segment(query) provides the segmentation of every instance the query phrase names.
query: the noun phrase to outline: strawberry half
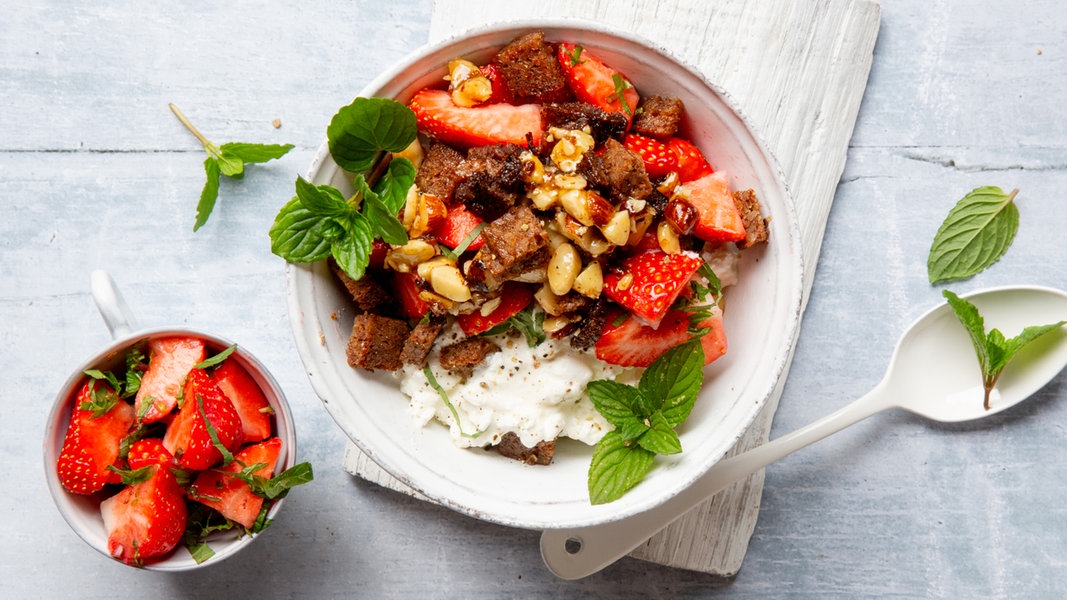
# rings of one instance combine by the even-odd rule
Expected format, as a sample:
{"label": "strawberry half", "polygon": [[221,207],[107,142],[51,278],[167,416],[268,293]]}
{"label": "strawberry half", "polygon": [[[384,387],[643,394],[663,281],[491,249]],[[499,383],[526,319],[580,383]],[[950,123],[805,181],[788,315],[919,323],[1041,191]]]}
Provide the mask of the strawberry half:
{"label": "strawberry half", "polygon": [[746,230],[740,213],[726,179],[722,174],[714,173],[683,184],[689,192],[688,201],[698,212],[697,222],[693,230],[693,235],[708,242],[740,241],[746,238]]}
{"label": "strawberry half", "polygon": [[172,467],[177,465],[171,452],[166,449],[161,438],[144,438],[132,444],[128,454],[128,464],[131,471],[151,465],[160,465],[168,467]]}
{"label": "strawberry half", "polygon": [[656,327],[701,265],[703,260],[695,253],[690,251],[668,254],[660,250],[653,250],[628,257],[621,264],[619,269],[615,269],[604,276],[603,291],[609,298],[627,309],[645,324]]}
{"label": "strawberry half", "polygon": [[[658,328],[653,328],[634,318],[624,317],[625,313],[618,311],[611,315],[595,346],[595,355],[606,363],[630,367],[646,367],[669,349],[689,340],[690,313],[680,310],[670,310],[661,321]],[[726,353],[726,338],[722,325],[722,312],[716,305],[710,309],[710,316],[701,322],[700,326],[709,329],[700,339],[707,365]]]}
{"label": "strawberry half", "polygon": [[223,458],[222,452],[216,447],[204,419],[211,424],[221,445],[231,452],[240,444],[243,436],[241,420],[233,404],[224,394],[207,373],[201,369],[193,369],[188,375],[184,390],[182,407],[164,435],[164,445],[175,457],[181,468],[192,470],[204,470],[220,462]]}
{"label": "strawberry half", "polygon": [[470,147],[506,143],[527,146],[527,134],[532,135],[532,142],[535,147],[540,144],[542,133],[540,105],[530,104],[516,106],[502,103],[482,105],[474,107],[462,107],[455,105],[447,91],[424,88],[414,96],[409,104],[416,117],[419,130],[446,143],[461,147]]}
{"label": "strawberry half", "polygon": [[672,148],[654,139],[635,134],[627,134],[624,139],[624,144],[626,148],[640,156],[644,163],[647,174],[653,178],[662,177],[673,171],[678,170],[678,161],[677,156]]}
{"label": "strawberry half", "polygon": [[130,565],[141,565],[168,554],[181,541],[186,527],[187,513],[184,493],[170,469],[160,465],[149,465],[147,473],[141,474],[142,479],[130,485],[100,504],[101,515],[108,535],[107,547],[110,555]]}
{"label": "strawberry half", "polygon": [[511,103],[512,99],[498,64],[494,63],[490,63],[484,66],[479,67],[479,71],[490,81],[492,88],[491,96],[483,104],[507,103]]}
{"label": "strawberry half", "polygon": [[231,474],[241,472],[244,468],[259,464],[264,465],[253,472],[254,476],[270,479],[273,475],[282,447],[282,441],[275,437],[244,448],[235,455],[235,460],[227,466],[202,472],[197,477],[192,486],[190,497],[201,503],[214,509],[228,519],[239,523],[247,529],[251,529],[255,523],[262,508],[264,497],[254,493],[247,483]]}
{"label": "strawberry half", "polygon": [[416,273],[394,271],[390,280],[392,294],[399,302],[399,307],[402,314],[410,319],[421,319],[430,309],[430,304],[421,298],[419,294],[421,290],[416,280]]}
{"label": "strawberry half", "polygon": [[627,117],[627,128],[639,103],[639,95],[632,85],[622,74],[608,66],[584,49],[574,44],[563,43],[558,46],[557,59],[563,69],[569,85],[577,98],[582,101],[595,105],[607,112],[619,112]]}
{"label": "strawberry half", "polygon": [[477,310],[471,313],[458,315],[456,321],[466,335],[471,336],[484,332],[507,320],[527,307],[532,302],[534,292],[530,286],[519,282],[509,281],[503,285],[500,297],[500,304],[487,315],[483,315]]}
{"label": "strawberry half", "polygon": [[89,380],[79,389],[57,464],[57,472],[60,482],[67,491],[77,494],[90,494],[100,490],[111,480],[112,473],[107,467],[117,464],[121,442],[135,422],[135,414],[133,406],[118,398],[117,394],[102,381]]}
{"label": "strawberry half", "polygon": [[232,403],[241,420],[244,443],[267,439],[271,434],[271,417],[273,411],[259,386],[247,371],[231,358],[224,361],[212,372],[212,378],[225,395]]}
{"label": "strawberry half", "polygon": [[676,155],[677,168],[680,181],[684,183],[714,173],[713,169],[699,149],[689,141],[681,138],[671,138],[667,144]]}
{"label": "strawberry half", "polygon": [[[436,237],[439,242],[451,249],[458,248],[473,230],[483,223],[482,219],[469,211],[461,204],[456,204],[449,208],[444,219],[433,226],[430,233]],[[481,248],[484,243],[484,237],[480,234],[466,247],[465,251],[473,251]]]}
{"label": "strawberry half", "polygon": [[158,421],[168,416],[174,409],[178,402],[177,398],[182,388],[184,378],[193,367],[205,359],[205,347],[202,340],[190,337],[155,338],[149,342],[149,366],[143,377],[136,396],[137,415],[146,423]]}

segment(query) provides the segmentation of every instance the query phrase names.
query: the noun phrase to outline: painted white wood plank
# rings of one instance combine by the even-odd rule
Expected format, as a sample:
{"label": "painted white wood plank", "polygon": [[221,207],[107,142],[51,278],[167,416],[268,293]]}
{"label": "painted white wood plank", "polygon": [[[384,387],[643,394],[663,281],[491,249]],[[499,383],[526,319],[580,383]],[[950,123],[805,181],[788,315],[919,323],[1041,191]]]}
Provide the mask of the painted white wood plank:
{"label": "painted white wood plank", "polygon": [[[725,89],[781,165],[794,199],[802,232],[805,261],[805,300],[811,285],[827,219],[869,73],[880,17],[880,6],[866,0],[788,0],[697,2],[662,2],[647,0],[578,2],[559,0],[544,0],[535,4],[477,0],[435,0],[430,30],[430,40],[440,40],[485,23],[552,17],[578,17],[607,23],[659,43]],[[739,571],[757,517],[764,478],[760,472],[722,492],[635,550],[632,556],[654,562],[730,577]],[[395,490],[412,493],[350,445],[346,452],[345,467],[350,472]],[[767,440],[782,385],[733,451],[750,448]]]}

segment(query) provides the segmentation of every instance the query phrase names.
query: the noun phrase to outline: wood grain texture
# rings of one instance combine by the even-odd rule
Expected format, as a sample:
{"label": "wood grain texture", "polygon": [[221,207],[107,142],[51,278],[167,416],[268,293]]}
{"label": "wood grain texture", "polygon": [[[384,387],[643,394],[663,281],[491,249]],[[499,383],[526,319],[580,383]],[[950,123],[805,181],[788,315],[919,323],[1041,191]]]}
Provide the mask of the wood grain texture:
{"label": "wood grain texture", "polygon": [[[879,5],[863,0],[783,0],[703,2],[609,1],[581,2],[549,0],[517,8],[514,3],[473,0],[435,0],[430,29],[430,40],[440,40],[482,24],[538,18],[578,17],[606,23],[664,45],[672,54],[723,87],[780,164],[792,193],[801,229],[805,263],[805,302],[812,283],[827,219],[869,73],[880,17]],[[633,551],[632,556],[653,562],[730,577],[739,571],[758,515],[763,483],[762,471],[720,493]],[[347,471],[398,491],[411,492],[348,444],[345,463]],[[753,447],[767,440],[781,391],[780,387],[730,454]]]}

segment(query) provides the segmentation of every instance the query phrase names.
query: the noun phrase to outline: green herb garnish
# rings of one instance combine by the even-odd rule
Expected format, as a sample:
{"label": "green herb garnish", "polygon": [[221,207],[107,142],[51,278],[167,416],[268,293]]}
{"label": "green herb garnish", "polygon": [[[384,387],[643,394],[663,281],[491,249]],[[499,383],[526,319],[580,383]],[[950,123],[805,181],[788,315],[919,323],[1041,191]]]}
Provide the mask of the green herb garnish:
{"label": "green herb garnish", "polygon": [[624,96],[625,91],[634,87],[620,75],[617,73],[612,73],[612,79],[614,86],[614,97],[618,102],[622,104],[624,112],[628,115],[633,117],[633,108],[629,105]]}
{"label": "green herb garnish", "polygon": [[680,439],[674,429],[688,418],[703,381],[704,354],[700,340],[695,338],[669,350],[657,359],[644,371],[636,387],[609,380],[594,380],[588,384],[587,391],[597,410],[616,428],[607,433],[595,447],[588,473],[588,490],[592,504],[602,504],[616,500],[641,481],[651,469],[656,454],[674,454],[682,451]]}
{"label": "green herb garnish", "polygon": [[566,53],[568,59],[571,67],[576,66],[583,62],[580,58],[584,48],[580,45],[576,45],[571,51]]}
{"label": "green herb garnish", "polygon": [[277,145],[275,144],[231,143],[216,145],[201,134],[174,104],[170,102],[168,106],[185,127],[199,140],[208,154],[204,162],[206,181],[197,208],[197,217],[192,230],[196,231],[207,222],[218,197],[220,175],[238,179],[244,177],[245,163],[261,163],[281,157],[293,148],[292,144]]}
{"label": "green herb garnish", "polygon": [[501,334],[511,330],[519,331],[524,337],[529,347],[533,348],[538,346],[546,340],[547,336],[543,328],[545,313],[534,309],[531,305],[481,334],[485,336],[489,336]]}
{"label": "green herb garnish", "polygon": [[236,344],[232,344],[221,352],[200,362],[194,366],[194,368],[204,370],[216,366],[221,363],[235,351],[237,346]]}
{"label": "green herb garnish", "polygon": [[[270,230],[271,252],[290,262],[299,263],[315,262],[332,255],[342,269],[353,279],[360,279],[368,265],[374,239],[380,238],[390,244],[401,245],[408,241],[407,233],[397,216],[414,181],[415,167],[404,157],[389,158],[388,153],[402,151],[416,139],[417,129],[414,113],[406,106],[392,100],[377,98],[357,98],[353,103],[341,109],[332,119],[327,131],[329,149],[336,163],[354,174],[353,183],[355,194],[347,200],[338,189],[328,185],[316,185],[298,177],[296,181],[296,195],[279,212]],[[378,178],[376,170],[384,164],[389,160],[385,169]]]}
{"label": "green herb garnish", "polygon": [[935,235],[927,263],[928,275],[930,283],[970,277],[989,267],[1001,257],[1012,243],[1019,225],[1019,212],[1014,200],[1018,193],[1017,189],[1005,194],[999,187],[988,186],[973,189],[953,207]]}
{"label": "green herb garnish", "polygon": [[216,429],[207,416],[204,406],[203,397],[197,393],[196,398],[197,408],[213,446],[220,452],[223,458],[222,464],[225,466],[233,462],[234,456],[226,446],[221,441]]}
{"label": "green herb garnish", "polygon": [[473,439],[481,435],[481,432],[470,434],[464,432],[462,426],[457,410],[448,397],[446,390],[440,385],[429,366],[423,367],[423,372],[431,388],[435,390],[453,416],[461,436]]}
{"label": "green herb garnish", "polygon": [[984,406],[986,410],[990,410],[990,396],[1003,370],[1009,361],[1025,346],[1042,336],[1061,327],[1066,321],[1046,325],[1025,327],[1016,337],[1008,339],[996,328],[986,333],[983,318],[976,307],[971,302],[959,297],[951,291],[946,290],[942,293],[954,311],[957,317],[967,330],[974,346],[982,373],[983,383],[985,391]]}

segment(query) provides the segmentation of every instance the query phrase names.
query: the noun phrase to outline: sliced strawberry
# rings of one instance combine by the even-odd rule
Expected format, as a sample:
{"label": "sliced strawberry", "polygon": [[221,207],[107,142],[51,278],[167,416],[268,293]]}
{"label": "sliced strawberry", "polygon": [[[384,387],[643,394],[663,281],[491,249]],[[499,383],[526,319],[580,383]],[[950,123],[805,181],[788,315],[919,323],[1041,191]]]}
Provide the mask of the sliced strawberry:
{"label": "sliced strawberry", "polygon": [[677,167],[680,181],[684,183],[711,174],[714,170],[699,149],[689,141],[681,138],[671,138],[667,144],[673,151],[677,159]]}
{"label": "sliced strawberry", "polygon": [[184,493],[171,470],[160,465],[150,465],[147,472],[139,482],[133,483],[114,496],[103,501],[100,505],[101,516],[108,535],[107,548],[112,556],[128,564],[143,565],[168,554],[181,541],[186,527],[187,515]]}
{"label": "sliced strawberry", "polygon": [[582,101],[592,104],[608,112],[618,112],[626,115],[629,125],[639,101],[639,95],[632,85],[625,77],[579,46],[568,43],[561,43],[558,48],[557,58],[565,73],[569,85],[577,98]]}
{"label": "sliced strawberry", "polygon": [[161,465],[169,467],[176,466],[177,464],[171,452],[164,447],[162,438],[144,438],[132,444],[128,454],[128,465],[131,470],[139,469],[151,465]]}
{"label": "sliced strawberry", "polygon": [[[431,229],[430,233],[436,237],[439,242],[451,249],[459,247],[469,234],[484,222],[479,217],[467,210],[463,204],[456,204],[449,208],[445,217]],[[483,235],[479,234],[465,249],[472,251],[481,248],[484,243]]]}
{"label": "sliced strawberry", "polygon": [[[598,358],[611,364],[632,367],[646,367],[668,350],[689,340],[690,313],[676,309],[668,311],[656,329],[648,326],[618,310],[611,315],[595,346],[595,353]],[[709,329],[701,338],[706,365],[722,356],[726,350],[726,338],[722,326],[722,313],[717,306],[711,309],[711,315],[701,322],[700,326]]]}
{"label": "sliced strawberry", "polygon": [[372,243],[372,248],[369,260],[369,267],[376,268],[382,268],[384,265],[385,259],[391,247],[385,242],[379,238],[375,238]]}
{"label": "sliced strawberry", "polygon": [[133,406],[118,398],[114,391],[102,381],[89,380],[79,389],[57,464],[57,471],[60,482],[67,491],[77,494],[90,494],[100,490],[110,481],[112,472],[107,467],[117,464],[121,442],[135,422],[135,414]]}
{"label": "sliced strawberry", "polygon": [[190,497],[199,502],[216,510],[226,518],[241,524],[247,529],[252,528],[262,508],[264,497],[254,493],[247,483],[231,474],[240,473],[244,468],[259,464],[263,465],[252,474],[269,480],[273,475],[282,447],[282,441],[275,437],[244,448],[235,455],[235,460],[227,466],[202,472],[197,477],[192,486]]}
{"label": "sliced strawberry", "polygon": [[423,290],[417,285],[415,273],[394,271],[391,278],[393,296],[399,301],[402,314],[411,319],[421,319],[430,309],[430,304],[421,298],[418,294]]}
{"label": "sliced strawberry", "polygon": [[684,184],[689,193],[688,201],[696,210],[698,214],[697,222],[692,233],[700,239],[711,242],[738,241],[745,239],[746,233],[743,221],[725,177],[719,173],[713,173]]}
{"label": "sliced strawberry", "polygon": [[702,263],[701,258],[695,253],[687,251],[669,255],[661,250],[652,250],[625,258],[620,267],[604,275],[603,291],[611,299],[627,309],[645,324],[656,327],[671,306],[687,285]]}
{"label": "sliced strawberry", "polygon": [[479,67],[479,71],[491,82],[492,88],[492,93],[489,99],[485,101],[485,104],[505,103],[510,103],[512,99],[505,80],[504,79],[499,66],[495,63],[491,63],[484,66]]}
{"label": "sliced strawberry", "polygon": [[513,281],[504,283],[500,296],[500,303],[489,314],[484,315],[478,310],[468,314],[457,315],[456,321],[466,335],[471,336],[484,332],[505,321],[529,306],[533,299],[533,289],[529,285]]}
{"label": "sliced strawberry", "polygon": [[149,343],[149,366],[143,377],[136,396],[136,403],[137,414],[142,421],[148,423],[161,420],[172,412],[177,404],[183,381],[190,370],[205,358],[205,347],[202,340],[190,337],[169,337],[153,339]]}
{"label": "sliced strawberry", "polygon": [[461,107],[454,104],[448,92],[442,90],[424,89],[417,93],[408,104],[416,116],[419,130],[446,143],[461,147],[471,147],[504,143],[527,146],[527,135],[532,136],[532,143],[539,146],[542,133],[542,125],[539,105],[531,104],[517,106],[501,103],[467,107]]}
{"label": "sliced strawberry", "polygon": [[234,360],[229,359],[222,362],[212,373],[212,378],[229,400],[233,403],[242,423],[243,439],[245,443],[263,440],[271,435],[271,416],[273,412],[262,390],[249,373]]}
{"label": "sliced strawberry", "polygon": [[647,174],[653,178],[658,178],[678,169],[677,155],[670,147],[654,139],[635,134],[627,134],[624,139],[624,144],[626,148],[640,156],[644,163]]}
{"label": "sliced strawberry", "polygon": [[181,468],[192,470],[204,470],[220,462],[223,457],[222,452],[215,445],[206,423],[210,423],[221,445],[230,451],[240,445],[243,436],[241,421],[233,404],[203,369],[193,369],[188,375],[184,390],[182,406],[174,420],[167,429],[164,438],[164,445],[175,457]]}

